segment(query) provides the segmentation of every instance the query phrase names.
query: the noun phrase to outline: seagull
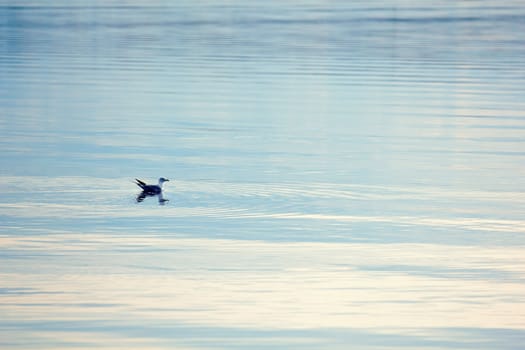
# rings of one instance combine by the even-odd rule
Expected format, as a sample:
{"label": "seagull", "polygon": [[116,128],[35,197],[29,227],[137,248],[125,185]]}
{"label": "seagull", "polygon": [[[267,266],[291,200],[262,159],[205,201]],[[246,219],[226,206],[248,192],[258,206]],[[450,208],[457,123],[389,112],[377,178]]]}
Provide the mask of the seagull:
{"label": "seagull", "polygon": [[170,180],[163,177],[161,177],[160,179],[159,177],[158,185],[149,185],[144,182],[144,181],[138,179],[134,179],[137,181],[135,183],[142,189],[144,194],[146,195],[150,195],[161,194],[162,190],[162,187],[163,183],[168,181]]}

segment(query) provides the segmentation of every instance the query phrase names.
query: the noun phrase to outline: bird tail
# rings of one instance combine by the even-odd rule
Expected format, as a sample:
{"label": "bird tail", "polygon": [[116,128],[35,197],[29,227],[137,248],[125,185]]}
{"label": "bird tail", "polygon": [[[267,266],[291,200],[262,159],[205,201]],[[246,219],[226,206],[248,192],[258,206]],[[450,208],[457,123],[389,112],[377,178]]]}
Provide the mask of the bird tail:
{"label": "bird tail", "polygon": [[146,185],[146,183],[138,179],[135,179],[136,182],[134,183],[137,185],[141,188],[142,188],[143,190]]}

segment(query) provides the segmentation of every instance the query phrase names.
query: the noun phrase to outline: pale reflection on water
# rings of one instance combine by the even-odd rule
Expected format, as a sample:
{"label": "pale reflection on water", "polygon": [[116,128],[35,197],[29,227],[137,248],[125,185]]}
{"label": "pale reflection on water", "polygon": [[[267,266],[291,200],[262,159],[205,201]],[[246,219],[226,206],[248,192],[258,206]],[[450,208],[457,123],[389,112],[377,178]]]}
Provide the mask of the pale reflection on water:
{"label": "pale reflection on water", "polygon": [[[521,349],[525,341],[525,220],[525,142],[524,7],[521,1],[438,1],[421,3],[381,1],[318,2],[112,1],[0,2],[0,348],[12,349],[134,349]],[[133,178],[155,181],[162,175],[170,178],[162,198],[141,198]]]}
{"label": "pale reflection on water", "polygon": [[[467,338],[451,341],[457,349],[469,344],[484,347],[484,339],[472,338],[475,329],[484,330],[487,338],[495,328],[522,330],[525,318],[515,310],[525,307],[525,259],[520,248],[452,246],[415,244],[274,243],[270,242],[166,237],[52,234],[44,236],[6,237],[0,241],[12,259],[38,260],[40,264],[12,264],[1,268],[2,291],[4,327],[19,329],[13,340],[23,335],[38,338],[45,328],[47,337],[58,337],[57,344],[71,340],[85,345],[107,347],[110,339],[118,340],[127,326],[131,337],[144,342],[154,340],[165,346],[190,344],[199,348],[215,337],[209,333],[202,338],[184,332],[184,327],[209,329],[220,339],[237,328],[253,334],[283,330],[290,332],[312,331],[309,337],[314,344],[337,345],[337,340],[324,339],[326,330],[361,332],[373,336],[397,335],[432,348],[438,343],[452,339],[452,328]],[[87,332],[77,339],[76,332],[87,326]],[[64,329],[73,332],[63,338]]]}

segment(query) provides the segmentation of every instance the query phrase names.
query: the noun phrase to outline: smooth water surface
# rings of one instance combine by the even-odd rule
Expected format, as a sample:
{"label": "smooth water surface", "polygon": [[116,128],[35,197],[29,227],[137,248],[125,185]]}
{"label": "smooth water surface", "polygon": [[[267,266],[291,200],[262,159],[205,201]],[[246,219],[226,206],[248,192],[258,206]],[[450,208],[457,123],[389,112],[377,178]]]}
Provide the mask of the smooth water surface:
{"label": "smooth water surface", "polygon": [[[0,347],[8,349],[464,349],[521,349],[525,341],[525,9],[522,1],[350,1],[221,1],[63,1],[0,1]],[[162,204],[153,196],[139,203],[135,177],[154,183],[161,176],[168,177]]]}

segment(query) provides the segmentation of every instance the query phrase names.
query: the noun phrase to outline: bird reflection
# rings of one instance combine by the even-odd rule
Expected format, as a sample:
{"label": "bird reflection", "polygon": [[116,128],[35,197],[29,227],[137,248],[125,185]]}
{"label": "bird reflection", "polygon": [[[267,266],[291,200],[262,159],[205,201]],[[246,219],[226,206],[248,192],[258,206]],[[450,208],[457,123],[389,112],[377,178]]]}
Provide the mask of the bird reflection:
{"label": "bird reflection", "polygon": [[157,197],[160,205],[165,205],[165,203],[169,201],[169,199],[165,199],[162,192],[157,194],[152,193],[147,191],[143,191],[137,196],[136,200],[138,204],[139,203],[143,202],[145,198],[150,197]]}

